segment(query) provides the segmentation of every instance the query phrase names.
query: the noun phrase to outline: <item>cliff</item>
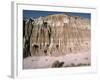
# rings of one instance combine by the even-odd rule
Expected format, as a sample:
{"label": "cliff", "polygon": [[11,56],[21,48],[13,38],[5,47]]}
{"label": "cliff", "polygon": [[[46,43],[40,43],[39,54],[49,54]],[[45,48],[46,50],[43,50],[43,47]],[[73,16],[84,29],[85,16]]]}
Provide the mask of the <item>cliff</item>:
{"label": "cliff", "polygon": [[23,55],[26,56],[57,56],[73,53],[81,53],[82,51],[86,51],[90,50],[91,31],[91,24],[89,19],[84,18],[77,16],[72,16],[64,14],[53,14],[55,15],[51,15],[44,17],[42,17],[35,19],[32,20],[32,19],[25,21],[24,19],[23,32],[23,48],[24,52]]}

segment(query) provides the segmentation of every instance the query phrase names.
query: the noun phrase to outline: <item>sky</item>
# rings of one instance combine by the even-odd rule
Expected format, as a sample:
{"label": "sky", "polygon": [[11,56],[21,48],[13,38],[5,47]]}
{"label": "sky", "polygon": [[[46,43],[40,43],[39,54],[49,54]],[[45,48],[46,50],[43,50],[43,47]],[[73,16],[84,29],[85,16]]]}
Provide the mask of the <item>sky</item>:
{"label": "sky", "polygon": [[[32,17],[33,18],[37,18],[41,16],[44,17],[42,16],[46,16],[54,14],[58,14],[67,13],[65,12],[58,12],[54,11],[56,12],[52,11],[42,11],[28,10],[23,10],[23,16],[24,18],[28,18]],[[81,13],[71,12],[67,12],[68,15],[75,16],[79,16],[85,18],[91,19],[91,14],[89,13]]]}

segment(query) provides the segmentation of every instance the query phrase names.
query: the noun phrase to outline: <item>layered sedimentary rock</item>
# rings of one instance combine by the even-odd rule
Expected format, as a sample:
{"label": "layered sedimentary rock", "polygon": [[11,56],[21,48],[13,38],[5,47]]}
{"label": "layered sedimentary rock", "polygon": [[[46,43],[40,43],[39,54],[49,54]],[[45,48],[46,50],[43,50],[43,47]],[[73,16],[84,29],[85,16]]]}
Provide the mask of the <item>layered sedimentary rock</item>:
{"label": "layered sedimentary rock", "polygon": [[42,17],[32,20],[25,21],[23,28],[25,28],[23,37],[24,39],[23,43],[24,55],[27,54],[26,56],[57,56],[73,53],[81,53],[83,51],[89,51],[90,49],[91,30],[89,29],[91,28],[90,21],[89,19],[83,18],[76,16],[71,16],[64,14],[53,14],[55,15],[51,15],[44,17]]}

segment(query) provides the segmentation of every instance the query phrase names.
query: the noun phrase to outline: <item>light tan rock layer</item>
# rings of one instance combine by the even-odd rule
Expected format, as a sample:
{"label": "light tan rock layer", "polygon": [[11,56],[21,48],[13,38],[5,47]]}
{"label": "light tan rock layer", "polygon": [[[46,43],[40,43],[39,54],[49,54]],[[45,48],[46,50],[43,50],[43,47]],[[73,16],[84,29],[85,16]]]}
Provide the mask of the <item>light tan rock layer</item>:
{"label": "light tan rock layer", "polygon": [[63,14],[53,14],[55,15],[50,15],[45,17],[41,17],[34,20],[34,21],[31,25],[33,26],[32,31],[32,33],[30,37],[30,50],[31,56],[57,56],[73,53],[78,53],[84,51],[89,51],[90,49],[91,32],[91,27],[90,20],[85,18],[83,18],[76,16],[71,16]]}

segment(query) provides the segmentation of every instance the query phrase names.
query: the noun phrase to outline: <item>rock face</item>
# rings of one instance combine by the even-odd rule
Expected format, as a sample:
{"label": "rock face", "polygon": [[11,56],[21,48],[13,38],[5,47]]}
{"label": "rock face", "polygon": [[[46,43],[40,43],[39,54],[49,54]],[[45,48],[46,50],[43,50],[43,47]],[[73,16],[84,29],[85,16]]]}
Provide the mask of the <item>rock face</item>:
{"label": "rock face", "polygon": [[33,20],[32,19],[25,21],[24,20],[23,29],[23,52],[24,57],[31,56],[58,56],[73,53],[78,53],[84,51],[89,51],[90,49],[91,32],[91,27],[90,20],[76,16],[71,16],[64,14],[53,14],[55,15],[50,15],[45,17],[41,17]]}

